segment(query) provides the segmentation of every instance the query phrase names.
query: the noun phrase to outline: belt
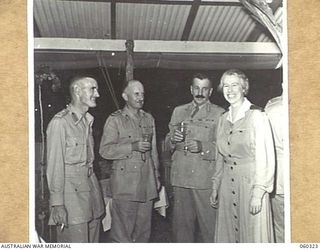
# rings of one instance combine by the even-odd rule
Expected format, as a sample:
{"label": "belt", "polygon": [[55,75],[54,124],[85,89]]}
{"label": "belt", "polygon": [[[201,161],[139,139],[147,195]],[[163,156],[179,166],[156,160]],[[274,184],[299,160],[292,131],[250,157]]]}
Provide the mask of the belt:
{"label": "belt", "polygon": [[65,168],[65,176],[67,177],[84,176],[90,177],[94,172],[93,171],[93,167],[81,166],[70,166]]}
{"label": "belt", "polygon": [[175,146],[175,150],[180,151],[186,151],[187,149],[184,143],[177,143]]}
{"label": "belt", "polygon": [[254,159],[250,158],[243,158],[245,159],[239,158],[231,158],[231,155],[230,158],[224,157],[223,161],[224,161],[225,164],[230,165],[241,165],[245,164],[254,163]]}

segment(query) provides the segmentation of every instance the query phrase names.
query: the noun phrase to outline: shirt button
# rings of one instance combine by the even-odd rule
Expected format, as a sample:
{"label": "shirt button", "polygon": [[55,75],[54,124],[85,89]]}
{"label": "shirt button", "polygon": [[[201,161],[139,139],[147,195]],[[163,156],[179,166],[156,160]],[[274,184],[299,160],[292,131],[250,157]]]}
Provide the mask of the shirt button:
{"label": "shirt button", "polygon": [[238,232],[238,228],[234,228],[236,229],[234,230]]}
{"label": "shirt button", "polygon": [[235,191],[232,191],[232,194],[235,194]]}
{"label": "shirt button", "polygon": [[230,144],[229,140],[227,144],[230,145]]}
{"label": "shirt button", "polygon": [[231,134],[234,132],[230,131],[230,135]]}
{"label": "shirt button", "polygon": [[233,169],[233,167],[229,167],[231,168],[232,171]]}
{"label": "shirt button", "polygon": [[238,218],[235,214],[234,217],[236,220]]}
{"label": "shirt button", "polygon": [[224,160],[225,163],[228,161]]}
{"label": "shirt button", "polygon": [[234,182],[234,178],[232,178],[231,181]]}
{"label": "shirt button", "polygon": [[79,189],[75,189],[76,193],[78,190]]}
{"label": "shirt button", "polygon": [[131,138],[131,135],[127,136],[130,138]]}
{"label": "shirt button", "polygon": [[227,155],[230,157],[231,157],[231,154]]}
{"label": "shirt button", "polygon": [[121,166],[120,170],[124,170],[123,166],[122,168]]}
{"label": "shirt button", "polygon": [[236,203],[233,203],[233,206],[236,206]]}
{"label": "shirt button", "polygon": [[75,146],[78,146],[78,143],[75,143]]}
{"label": "shirt button", "polygon": [[232,164],[237,165],[237,163],[235,162]]}

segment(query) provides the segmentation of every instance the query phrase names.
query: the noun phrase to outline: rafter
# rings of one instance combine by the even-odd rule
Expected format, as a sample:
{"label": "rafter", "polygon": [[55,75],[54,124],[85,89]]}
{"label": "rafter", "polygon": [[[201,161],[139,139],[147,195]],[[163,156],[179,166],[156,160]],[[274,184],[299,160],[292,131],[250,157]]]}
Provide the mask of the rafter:
{"label": "rafter", "polygon": [[[230,54],[234,53],[241,54],[279,54],[280,52],[275,43],[232,42],[210,42],[188,41],[168,41],[146,40],[135,40],[134,52],[163,53],[182,53],[186,54],[197,53],[221,53]],[[35,51],[61,50],[82,51],[126,51],[125,44],[125,40],[86,39],[61,38],[34,38],[34,47]]]}
{"label": "rafter", "polygon": [[192,27],[198,11],[199,7],[201,3],[201,0],[194,0],[194,1],[190,10],[183,33],[182,34],[181,40],[183,41],[187,41],[189,37]]}

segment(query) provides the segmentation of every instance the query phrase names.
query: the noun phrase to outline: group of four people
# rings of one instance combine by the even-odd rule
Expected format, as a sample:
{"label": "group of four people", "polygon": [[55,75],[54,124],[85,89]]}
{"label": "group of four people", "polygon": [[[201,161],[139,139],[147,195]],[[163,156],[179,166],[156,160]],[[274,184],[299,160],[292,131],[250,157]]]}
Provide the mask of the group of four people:
{"label": "group of four people", "polygon": [[[272,130],[266,114],[246,98],[249,88],[249,82],[244,73],[238,70],[228,70],[223,75],[218,88],[231,105],[227,111],[211,103],[209,99],[214,89],[209,78],[202,74],[194,75],[190,89],[193,98],[192,102],[175,108],[169,124],[170,131],[164,141],[172,153],[171,176],[174,197],[172,227],[174,242],[195,242],[195,235],[200,236],[199,242],[283,242],[283,191],[277,198],[276,209],[272,210],[269,195],[275,189],[275,141],[283,142],[280,134],[276,139],[276,129]],[[57,225],[58,242],[98,242],[100,219],[104,212],[102,198],[96,177],[92,170],[93,154],[92,124],[93,118],[87,111],[96,105],[96,100],[99,96],[97,81],[90,77],[84,76],[71,79],[70,89],[72,100],[68,107],[56,115],[47,126],[47,176],[50,193],[50,225]],[[154,117],[142,110],[144,102],[144,88],[141,82],[131,79],[124,88],[122,96],[126,103],[124,108],[111,114],[106,121],[100,145],[99,152],[102,157],[113,161],[110,182],[112,197],[112,206],[111,210],[112,222],[110,235],[112,242],[148,242],[151,230],[151,217],[154,199],[157,198],[161,186],[159,178],[159,165]],[[283,170],[277,167],[277,176]],[[279,117],[279,110],[272,113]],[[277,184],[283,182],[280,176]],[[269,106],[276,106],[275,101]],[[272,218],[278,219],[275,223]]]}

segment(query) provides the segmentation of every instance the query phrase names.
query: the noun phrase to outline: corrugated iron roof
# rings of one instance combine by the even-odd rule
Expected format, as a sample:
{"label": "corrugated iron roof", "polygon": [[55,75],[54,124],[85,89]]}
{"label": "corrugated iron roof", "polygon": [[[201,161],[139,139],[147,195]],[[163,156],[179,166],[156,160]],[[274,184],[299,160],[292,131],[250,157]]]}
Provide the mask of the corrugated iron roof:
{"label": "corrugated iron roof", "polygon": [[[34,19],[38,27],[39,31],[41,37],[55,37],[99,39],[112,39],[155,40],[181,40],[193,2],[194,1],[176,1],[172,2],[164,1],[149,1],[136,2],[122,0],[111,3],[110,1],[54,0],[34,0]],[[248,13],[241,5],[235,1],[230,1],[227,5],[227,1],[205,1],[200,3],[199,8],[192,23],[191,31],[187,40],[196,41],[222,41],[239,42],[246,41],[255,27],[260,26]],[[271,41],[269,33],[265,29],[261,28],[257,41]],[[115,37],[111,37],[112,21],[112,4],[115,4]],[[275,14],[277,19],[282,19],[280,7]]]}

